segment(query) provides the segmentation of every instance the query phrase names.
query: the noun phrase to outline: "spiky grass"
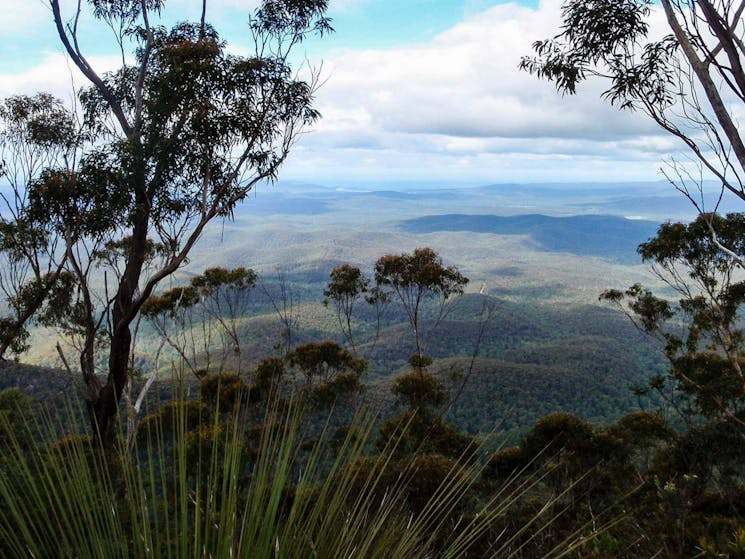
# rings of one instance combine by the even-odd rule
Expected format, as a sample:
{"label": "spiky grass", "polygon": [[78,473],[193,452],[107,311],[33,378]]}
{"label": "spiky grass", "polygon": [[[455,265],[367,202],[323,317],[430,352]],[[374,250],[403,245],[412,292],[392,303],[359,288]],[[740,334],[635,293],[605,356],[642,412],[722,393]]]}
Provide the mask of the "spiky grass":
{"label": "spiky grass", "polygon": [[[472,550],[496,519],[504,516],[519,498],[541,480],[511,484],[478,506],[477,513],[467,518],[458,516],[484,466],[478,449],[469,451],[456,461],[436,491],[417,514],[406,511],[407,483],[418,474],[415,459],[403,467],[392,468],[399,439],[394,438],[382,452],[367,455],[376,425],[376,414],[364,411],[357,414],[343,441],[331,450],[326,430],[309,450],[302,450],[304,420],[302,405],[296,402],[286,406],[270,404],[265,414],[258,448],[247,458],[246,431],[250,421],[237,409],[226,423],[214,419],[196,431],[188,431],[184,406],[174,406],[168,428],[160,421],[140,439],[133,453],[103,455],[84,437],[70,437],[28,450],[19,438],[13,438],[0,463],[0,554],[6,557],[157,558],[236,557],[294,559],[299,557],[411,559],[433,557],[511,556],[509,537],[486,552]],[[523,530],[541,531],[529,522]]]}

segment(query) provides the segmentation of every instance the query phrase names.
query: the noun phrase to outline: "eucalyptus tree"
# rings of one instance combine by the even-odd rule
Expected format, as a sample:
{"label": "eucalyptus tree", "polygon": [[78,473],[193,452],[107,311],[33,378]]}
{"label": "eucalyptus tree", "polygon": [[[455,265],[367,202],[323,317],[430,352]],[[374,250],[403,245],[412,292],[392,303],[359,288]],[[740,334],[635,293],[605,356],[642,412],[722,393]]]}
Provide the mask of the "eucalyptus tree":
{"label": "eucalyptus tree", "polygon": [[[70,12],[64,12],[60,0],[48,0],[57,34],[72,64],[90,83],[79,92],[80,133],[85,135],[76,160],[51,161],[31,180],[18,185],[15,195],[24,200],[22,212],[5,218],[5,228],[24,227],[46,232],[42,244],[58,239],[59,246],[45,249],[50,259],[73,279],[65,318],[82,338],[80,367],[87,389],[87,402],[94,431],[107,444],[113,441],[118,402],[130,375],[131,328],[143,305],[160,283],[179,269],[211,221],[231,218],[235,209],[261,181],[274,181],[300,131],[320,117],[312,105],[318,73],[311,71],[309,80],[300,79],[292,63],[294,50],[308,35],[330,32],[326,0],[264,0],[249,18],[246,31],[254,51],[245,56],[233,54],[208,19],[208,2],[203,0],[200,21],[179,23],[169,28],[161,20],[166,0],[92,0],[74,3]],[[116,71],[99,72],[83,48],[82,24],[87,19],[114,33],[112,44],[120,50],[122,63]]]}
{"label": "eucalyptus tree", "polygon": [[462,294],[465,286],[470,281],[453,266],[445,267],[441,258],[431,247],[416,248],[412,253],[393,254],[380,257],[375,264],[375,282],[379,290],[388,290],[391,295],[402,304],[415,340],[416,354],[412,359],[413,368],[421,368],[421,362],[426,360],[423,346],[421,317],[424,304],[428,301],[434,302],[438,310],[435,325],[440,321],[444,313],[446,303],[453,296]]}
{"label": "eucalyptus tree", "polygon": [[[745,3],[728,0],[622,0],[615,2],[570,0],[563,3],[563,26],[554,38],[533,43],[537,56],[522,58],[521,67],[555,83],[559,93],[574,94],[581,83],[589,78],[602,79],[609,85],[604,94],[608,101],[622,109],[641,111],[688,147],[695,161],[718,180],[722,189],[745,201],[745,146],[736,120],[745,102],[745,22],[743,18]],[[624,292],[613,290],[606,292],[603,298],[618,303],[627,302],[626,311],[646,331],[661,338],[671,364],[670,377],[678,391],[687,398],[686,411],[710,417],[716,415],[742,426],[741,409],[745,383],[741,368],[743,334],[739,318],[743,288],[736,271],[743,266],[743,218],[739,213],[722,217],[704,207],[702,197],[689,190],[692,183],[702,187],[683,167],[674,165],[673,183],[695,204],[701,215],[693,224],[666,224],[660,228],[656,237],[638,247],[643,260],[652,263],[657,274],[678,297],[677,306],[636,284]],[[668,32],[659,38],[651,38],[650,16],[657,3],[663,12]],[[684,323],[684,335],[668,325],[673,318]]]}
{"label": "eucalyptus tree", "polygon": [[353,324],[355,317],[355,310],[363,300],[372,308],[375,318],[375,335],[367,350],[369,356],[373,351],[380,335],[383,314],[390,302],[390,294],[384,290],[379,285],[371,286],[371,281],[358,267],[345,263],[334,268],[330,273],[330,280],[323,292],[324,296],[323,306],[333,305],[340,329],[353,352],[357,353]]}
{"label": "eucalyptus tree", "polygon": [[239,321],[248,311],[249,295],[256,284],[257,274],[251,269],[241,267],[230,270],[216,267],[207,269],[203,273],[192,278],[189,285],[178,286],[157,295],[152,295],[142,306],[141,313],[156,330],[164,342],[178,355],[180,367],[187,369],[200,379],[210,372],[214,347],[213,336],[218,334],[220,357],[217,367],[222,372],[231,358],[238,376],[242,371],[242,354]]}
{"label": "eucalyptus tree", "polygon": [[348,264],[343,264],[334,268],[330,274],[330,280],[323,292],[324,296],[324,305],[333,304],[340,329],[353,351],[356,351],[352,326],[353,312],[355,307],[365,296],[369,289],[370,281],[359,268]]}
{"label": "eucalyptus tree", "polygon": [[[670,368],[667,377],[652,378],[650,387],[669,399],[670,407],[679,411],[689,426],[698,425],[703,417],[709,421],[724,420],[745,436],[745,334],[741,320],[743,306],[745,302],[745,286],[737,261],[721,251],[708,234],[709,225],[713,225],[724,243],[741,253],[745,253],[745,215],[732,214],[725,216],[705,215],[690,224],[676,223],[663,223],[655,237],[639,246],[639,251],[644,261],[652,263],[656,274],[677,297],[677,301],[659,297],[637,284],[624,291],[608,290],[601,297],[617,305],[644,331],[663,342]],[[671,386],[673,392],[661,390],[666,384]]]}
{"label": "eucalyptus tree", "polygon": [[[608,85],[603,98],[622,109],[643,112],[665,131],[682,141],[702,173],[691,171],[690,167],[671,161],[671,170],[665,174],[702,214],[717,210],[704,207],[702,178],[706,173],[716,178],[722,188],[745,202],[745,145],[737,121],[745,100],[745,24],[743,20],[744,2],[730,0],[568,0],[563,3],[561,29],[555,37],[534,42],[535,56],[523,58],[519,67],[555,83],[557,90],[563,94],[574,94],[582,82],[590,78],[601,80]],[[657,5],[663,10],[667,32],[658,38],[650,25],[650,13]],[[713,239],[717,242],[716,232],[712,229]]]}
{"label": "eucalyptus tree", "polygon": [[48,94],[38,94],[33,96],[21,95],[4,99],[0,107],[0,197],[2,204],[0,211],[0,289],[6,300],[6,315],[0,319],[0,357],[21,353],[28,349],[28,324],[30,319],[42,309],[50,291],[60,289],[68,278],[63,274],[65,257],[55,260],[54,255],[61,251],[62,240],[54,231],[31,222],[28,215],[29,187],[42,181],[49,168],[71,170],[75,165],[83,136],[73,114],[58,100]]}

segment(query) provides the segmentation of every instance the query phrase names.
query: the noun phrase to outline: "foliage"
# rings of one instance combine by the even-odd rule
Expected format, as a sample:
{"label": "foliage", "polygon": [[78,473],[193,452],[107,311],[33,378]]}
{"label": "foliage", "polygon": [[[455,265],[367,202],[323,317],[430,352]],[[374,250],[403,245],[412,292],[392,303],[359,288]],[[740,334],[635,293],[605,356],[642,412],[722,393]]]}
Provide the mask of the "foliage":
{"label": "foliage", "polygon": [[[0,275],[0,289],[7,300],[11,314],[0,319],[0,355],[22,353],[27,349],[28,323],[35,313],[41,309],[49,292],[59,285],[64,266],[54,260],[54,252],[60,240],[51,229],[44,227],[30,214],[27,197],[24,193],[27,186],[38,183],[51,167],[67,167],[74,158],[76,147],[80,140],[79,129],[72,114],[56,99],[47,93],[33,96],[15,96],[5,99],[0,106],[0,178],[9,185],[13,194],[6,193],[1,196],[5,208],[0,223],[0,256],[2,260]],[[59,303],[59,298],[51,297]]]}
{"label": "foliage", "polygon": [[441,317],[445,304],[451,296],[462,294],[468,280],[454,266],[444,267],[440,256],[431,248],[417,248],[412,254],[386,255],[378,259],[375,265],[375,280],[378,287],[390,289],[403,306],[414,335],[418,356],[422,357],[423,351],[420,315],[422,304],[427,299],[439,300]]}
{"label": "foliage", "polygon": [[[676,391],[675,397],[683,400],[675,404],[685,416],[700,415],[706,418],[726,417],[745,426],[739,417],[745,404],[745,378],[742,372],[742,363],[745,347],[738,313],[745,300],[745,285],[737,279],[738,261],[720,249],[709,234],[709,225],[713,224],[724,241],[738,248],[745,232],[745,221],[741,214],[731,214],[726,217],[703,215],[691,224],[669,223],[661,226],[656,237],[638,247],[644,261],[652,261],[658,274],[679,297],[677,307],[638,285],[633,286],[624,293],[616,290],[604,293],[603,298],[623,307],[627,303],[626,311],[646,332],[659,338],[664,344],[666,356],[670,363],[669,380]],[[660,392],[664,386],[664,379],[655,378],[650,387]]]}
{"label": "foliage", "polygon": [[213,409],[221,409],[230,411],[236,407],[247,394],[247,387],[237,373],[217,373],[219,374],[209,375],[201,379],[199,388],[201,401],[203,401]]}
{"label": "foliage", "polygon": [[390,302],[390,293],[386,291],[378,284],[371,286],[371,281],[358,267],[347,264],[341,264],[332,269],[329,275],[330,279],[323,291],[324,297],[323,306],[333,305],[339,327],[352,352],[357,353],[357,343],[353,326],[353,320],[358,319],[354,310],[359,308],[358,303],[364,300],[372,310],[375,321],[375,337],[368,346],[368,355],[373,352],[380,335],[384,314]]}
{"label": "foliage", "polygon": [[7,388],[0,391],[0,448],[9,449],[11,441],[15,438],[20,437],[26,444],[33,445],[32,432],[26,430],[25,428],[30,420],[29,413],[31,411],[32,399],[25,394],[18,388]]}
{"label": "foliage", "polygon": [[535,515],[534,499],[547,489],[560,495],[555,504],[562,509],[564,518],[524,544],[527,556],[539,556],[562,538],[565,529],[581,533],[592,532],[594,526],[608,521],[607,529],[579,549],[576,557],[626,558],[660,556],[675,558],[699,556],[738,557],[738,529],[745,500],[741,479],[743,459],[740,434],[731,422],[717,422],[678,433],[657,413],[635,412],[606,427],[597,427],[570,414],[551,414],[539,420],[519,445],[501,449],[492,454],[483,475],[484,483],[497,485],[518,479],[533,480],[540,471],[540,482],[531,487],[514,513],[513,520],[520,525],[524,515]]}
{"label": "foliage", "polygon": [[[354,415],[356,399],[349,405],[340,396],[360,391],[364,363],[350,351],[331,341],[301,343],[286,358],[266,357],[246,376],[221,370],[200,380],[200,402],[176,402],[159,408],[140,423],[136,439],[135,473],[128,473],[127,458],[105,466],[113,495],[94,499],[103,512],[114,499],[118,518],[124,520],[117,535],[128,541],[130,526],[137,526],[155,556],[192,550],[191,536],[206,549],[219,549],[220,529],[234,541],[251,541],[231,530],[251,522],[242,510],[266,519],[251,487],[268,436],[278,444],[288,436],[282,418],[290,394],[303,394],[310,405],[297,420],[300,427],[287,450],[290,466],[268,466],[278,527],[291,516],[304,524],[303,541],[319,547],[328,536],[309,535],[305,513],[292,513],[299,501],[309,507],[326,492],[315,514],[333,517],[313,525],[331,532],[330,523],[356,517],[353,508],[361,498],[369,505],[363,517],[374,525],[374,511],[395,499],[391,541],[399,541],[413,522],[427,523],[426,552],[407,550],[408,556],[447,556],[456,539],[463,537],[470,552],[450,556],[586,557],[692,556],[699,547],[721,553],[737,544],[734,520],[740,497],[738,482],[740,454],[736,430],[728,420],[679,435],[659,414],[640,412],[622,418],[617,424],[601,427],[569,414],[552,414],[540,420],[519,445],[488,453],[479,441],[450,421],[490,428],[493,422],[467,423],[464,417],[509,413],[510,409],[485,409],[468,401],[474,395],[496,394],[519,401],[537,400],[549,411],[585,390],[600,358],[610,366],[598,383],[628,376],[628,355],[603,337],[632,335],[609,310],[565,312],[499,305],[499,320],[489,326],[484,351],[513,360],[475,359],[473,378],[463,393],[464,401],[449,415],[443,409],[456,360],[443,360],[454,344],[465,345],[477,326],[468,322],[480,299],[474,295],[461,298],[441,324],[442,331],[429,339],[433,357],[414,354],[409,360],[409,371],[392,381],[405,411],[371,426],[366,439],[348,418]],[[121,494],[137,498],[139,489],[126,486],[126,477],[145,479],[144,514],[171,536],[157,536],[144,520],[129,522],[131,504],[117,500]],[[69,439],[59,449],[67,453],[79,443],[81,460],[95,472],[97,451],[88,440]],[[582,408],[602,417],[612,405],[605,393]],[[297,556],[308,551],[279,528],[266,537],[281,538]],[[164,298],[160,312],[166,316],[183,294],[178,291]],[[343,487],[339,515],[326,508],[336,488]],[[366,451],[344,463],[342,457],[350,443]],[[411,345],[396,348],[399,366],[405,366]],[[399,344],[407,329],[400,324],[387,334]],[[315,481],[305,486],[300,482],[308,468],[317,467]],[[29,488],[16,476],[9,476],[6,486]],[[334,415],[327,416],[316,408],[334,403]],[[481,511],[487,502],[501,511],[490,516]],[[568,389],[556,387],[558,370],[567,383]],[[269,395],[279,397],[268,410],[262,404]],[[239,440],[240,450],[231,450],[231,440]],[[55,488],[69,483],[54,477]],[[592,327],[594,336],[577,336]],[[469,353],[460,346],[460,363]],[[552,328],[562,316],[562,331]],[[523,423],[531,416],[519,409]],[[442,499],[447,508],[432,507]],[[187,498],[178,496],[184,486]]]}
{"label": "foliage", "polygon": [[353,351],[355,347],[352,326],[352,318],[355,305],[362,299],[369,290],[370,280],[364,276],[359,268],[347,264],[343,264],[334,268],[330,274],[331,280],[323,291],[324,297],[324,305],[328,305],[332,300],[335,307],[338,323]]}
{"label": "foliage", "polygon": [[[739,4],[730,0],[696,2],[676,0],[662,0],[658,3],[665,15],[668,34],[658,39],[651,38],[649,16],[656,3],[651,0],[568,0],[562,3],[562,24],[560,32],[551,39],[536,41],[533,46],[537,56],[523,58],[519,67],[555,83],[559,93],[575,94],[579,83],[591,77],[602,79],[608,86],[603,95],[611,103],[623,109],[642,111],[662,129],[680,140],[689,150],[690,156],[700,169],[715,177],[721,188],[744,200],[745,145],[736,122],[745,94],[745,73],[743,41],[742,11]],[[702,175],[673,161],[667,177],[694,205],[701,214],[705,214]],[[716,244],[718,232],[712,227],[712,238]],[[722,248],[733,249],[722,242]]]}
{"label": "foliage", "polygon": [[[745,298],[740,273],[741,264],[735,252],[741,249],[745,222],[741,213],[724,216],[704,214],[690,224],[674,223],[663,224],[655,237],[638,247],[643,259],[652,262],[655,271],[677,297],[677,302],[662,298],[636,284],[624,292],[612,289],[601,296],[620,307],[642,330],[662,341],[669,368],[667,375],[652,377],[646,390],[656,392],[665,398],[669,408],[676,411],[686,430],[675,434],[665,424],[638,417],[619,423],[610,434],[622,437],[624,444],[647,445],[642,454],[647,471],[642,479],[645,486],[639,497],[649,513],[635,512],[639,525],[666,534],[657,547],[670,556],[688,556],[697,551],[703,556],[737,556],[737,531],[745,501],[742,478],[745,455],[740,452],[745,434],[743,411],[745,388],[742,371],[744,340],[740,315]],[[632,441],[627,428],[636,432]]]}
{"label": "foliage", "polygon": [[253,376],[253,385],[261,390],[266,396],[280,384],[286,372],[285,362],[281,359],[276,357],[265,357],[258,363]]}
{"label": "foliage", "polygon": [[[233,362],[238,375],[242,370],[243,360],[241,340],[238,330],[238,322],[247,313],[250,293],[256,286],[257,274],[249,268],[241,267],[230,270],[215,266],[192,278],[189,285],[175,287],[158,295],[151,295],[143,304],[140,312],[155,328],[161,337],[177,354],[181,361],[181,366],[185,366],[199,378],[210,370],[213,347],[213,335],[218,334],[220,343],[218,369],[225,369],[229,360]],[[195,353],[198,346],[202,354]]]}
{"label": "foliage", "polygon": [[448,398],[448,393],[440,380],[433,373],[421,372],[418,369],[413,371],[399,375],[393,382],[391,389],[392,393],[397,397],[398,402],[407,406],[412,409],[438,408],[446,402]]}
{"label": "foliage", "polygon": [[[300,444],[304,431],[301,408],[296,401],[288,407],[268,406],[263,422],[255,423],[240,409],[227,416],[205,414],[183,401],[157,411],[158,417],[145,422],[134,455],[101,453],[89,437],[69,436],[52,445],[40,444],[33,458],[16,453],[0,465],[4,474],[11,470],[19,475],[0,477],[0,545],[4,556],[86,556],[163,557],[194,555],[273,557],[302,557],[312,553],[322,557],[491,557],[490,546],[510,541],[509,535],[488,533],[490,524],[505,516],[516,497],[495,495],[477,503],[469,498],[477,486],[481,466],[475,458],[479,453],[453,459],[423,453],[410,460],[393,460],[396,440],[373,456],[366,453],[376,420],[370,413],[358,416],[333,451],[325,444],[328,434],[309,447]],[[247,453],[246,438],[255,429],[260,443],[255,453]],[[468,518],[458,518],[466,510],[473,512]]]}
{"label": "foliage", "polygon": [[[57,312],[55,324],[73,340],[86,389],[93,433],[107,444],[113,444],[118,404],[129,381],[133,328],[141,308],[159,284],[182,266],[209,221],[231,218],[236,207],[259,182],[275,180],[297,134],[320,116],[312,106],[316,78],[299,80],[290,62],[292,49],[310,35],[330,32],[326,0],[265,0],[249,18],[248,30],[256,51],[244,57],[229,53],[227,44],[207,21],[181,22],[169,28],[159,22],[164,2],[93,2],[79,6],[73,18],[76,22],[87,6],[92,20],[112,32],[122,55],[120,68],[99,75],[80,48],[79,26],[67,23],[59,0],[51,0],[50,7],[60,41],[70,59],[91,85],[80,92],[81,121],[49,95],[7,100],[0,112],[2,144],[14,164],[1,169],[13,190],[0,234],[0,247],[15,267],[4,283],[8,298],[24,285],[35,285],[36,297],[28,298],[3,325],[1,352],[23,350],[24,326],[37,314],[63,271],[73,279],[74,296],[68,300],[69,312]],[[255,277],[248,271],[234,271],[240,278],[211,269],[196,288],[226,303],[216,284],[229,285],[239,291],[252,288]],[[97,374],[101,362],[106,362],[106,379],[102,383]]]}
{"label": "foliage", "polygon": [[364,361],[354,357],[351,353],[332,341],[304,343],[298,346],[287,356],[288,364],[297,369],[304,378],[304,383],[300,389],[309,391],[313,400],[320,406],[331,406],[337,398],[344,395],[352,397],[354,402],[361,389],[360,378],[364,371],[366,366]]}

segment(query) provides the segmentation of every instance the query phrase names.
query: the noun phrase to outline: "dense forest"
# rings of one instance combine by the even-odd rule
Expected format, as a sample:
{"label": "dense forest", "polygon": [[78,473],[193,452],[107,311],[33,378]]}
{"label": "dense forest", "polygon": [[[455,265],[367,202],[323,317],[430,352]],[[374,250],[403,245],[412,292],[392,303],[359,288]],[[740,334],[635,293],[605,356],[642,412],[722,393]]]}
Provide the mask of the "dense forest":
{"label": "dense forest", "polygon": [[[161,22],[162,0],[80,1],[76,8],[49,0],[56,34],[72,65],[87,81],[71,107],[48,93],[11,96],[0,103],[3,203],[0,221],[0,289],[5,297],[0,330],[0,551],[3,557],[387,557],[745,558],[745,339],[741,311],[744,302],[745,213],[719,213],[706,206],[703,182],[674,161],[668,178],[699,214],[693,221],[659,225],[604,216],[553,217],[446,214],[399,220],[398,227],[427,237],[443,231],[524,236],[541,251],[626,262],[631,244],[659,281],[655,289],[636,283],[579,305],[551,304],[511,266],[493,267],[494,274],[514,278],[518,288],[488,291],[430,246],[381,253],[364,265],[327,258],[310,269],[268,278],[241,262],[195,270],[189,261],[214,224],[229,223],[256,187],[274,182],[298,138],[321,117],[313,102],[322,77],[317,69],[297,70],[303,42],[333,32],[327,0],[263,0],[248,21],[252,50],[232,49],[209,22],[206,1],[196,22]],[[636,110],[683,143],[724,192],[745,203],[745,147],[735,122],[745,90],[742,8],[731,2],[659,2],[669,33],[660,39],[650,31],[651,0],[567,1],[562,4],[563,26],[519,67],[555,84],[560,93],[573,94],[590,76],[608,85],[603,97],[622,110]],[[122,64],[100,74],[82,50],[81,17],[112,31]],[[24,357],[51,355],[57,367],[23,364]]]}

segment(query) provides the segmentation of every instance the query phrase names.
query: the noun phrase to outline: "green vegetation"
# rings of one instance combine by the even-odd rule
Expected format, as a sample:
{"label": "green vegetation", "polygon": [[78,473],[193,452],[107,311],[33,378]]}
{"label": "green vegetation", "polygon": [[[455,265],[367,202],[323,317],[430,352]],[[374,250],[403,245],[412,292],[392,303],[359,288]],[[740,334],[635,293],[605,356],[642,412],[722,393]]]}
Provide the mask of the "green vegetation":
{"label": "green vegetation", "polygon": [[589,215],[562,217],[553,217],[542,215],[527,215],[513,216],[445,214],[433,216],[424,216],[404,221],[401,225],[405,230],[417,233],[429,233],[439,231],[464,231],[505,235],[527,235],[537,246],[540,251],[565,252],[588,256],[595,256],[625,263],[636,263],[635,247],[653,234],[656,226],[654,222],[639,220],[631,220],[615,216]]}
{"label": "green vegetation", "polygon": [[[300,343],[280,357],[266,357],[241,375],[225,372],[223,359],[209,369],[194,367],[179,359],[185,369],[169,391],[198,391],[200,399],[167,404],[168,383],[138,382],[132,393],[151,391],[144,407],[154,411],[123,431],[120,450],[102,450],[67,418],[63,423],[67,437],[58,443],[48,427],[30,447],[19,443],[23,428],[15,419],[8,431],[12,435],[4,471],[13,471],[2,491],[6,506],[4,542],[10,556],[24,556],[24,549],[43,556],[59,540],[66,542],[63,554],[109,552],[115,542],[129,542],[121,555],[169,556],[195,550],[259,549],[278,539],[288,547],[287,556],[303,555],[310,545],[332,555],[345,547],[365,550],[361,557],[386,553],[408,557],[441,556],[537,556],[528,534],[542,534],[541,554],[550,556],[584,546],[606,528],[604,521],[575,534],[549,528],[556,520],[555,498],[541,489],[543,472],[515,482],[496,482],[483,473],[489,470],[489,443],[462,432],[446,415],[467,391],[458,391],[423,349],[439,350],[441,328],[466,318],[489,298],[466,296],[454,307],[449,301],[467,280],[453,267],[445,267],[431,248],[383,258],[380,263],[402,262],[395,274],[382,265],[374,288],[378,294],[351,310],[349,325],[367,312],[369,320],[378,321],[377,302],[386,301],[383,320],[397,322],[388,313],[399,304],[408,334],[391,328],[412,340],[406,371],[393,380],[389,397],[405,409],[376,421],[359,417],[362,382],[368,380],[364,362],[334,341]],[[196,312],[216,330],[229,324],[230,308],[223,306],[220,320],[203,312],[217,286],[230,288],[236,278],[243,287],[252,287],[255,278],[245,271],[210,270],[184,286],[152,297],[145,310],[150,317]],[[359,526],[344,537],[323,542],[329,523],[364,517],[372,532]],[[55,524],[55,531],[43,534],[38,510],[51,508],[53,516],[66,519]],[[529,516],[519,504],[529,492],[537,492],[542,503]],[[285,399],[300,394],[308,405],[302,413]],[[339,295],[340,273],[332,274],[327,294]],[[164,339],[174,336],[176,323],[160,331]],[[258,556],[286,556],[270,546]],[[126,417],[136,418],[140,409],[129,403]],[[207,283],[203,278],[213,278],[209,291],[194,297]],[[276,403],[267,408],[260,404],[273,393]],[[522,524],[507,520],[520,509]],[[211,341],[220,349],[225,339],[216,335]],[[7,402],[18,400],[18,393],[8,393]],[[189,320],[180,320],[180,328],[191,328]],[[30,492],[35,499],[16,499]]]}
{"label": "green vegetation", "polygon": [[[638,252],[658,276],[657,286],[607,289],[600,298],[617,310],[559,300],[573,276],[552,277],[550,254],[531,262],[481,262],[475,270],[510,279],[491,293],[484,277],[479,288],[431,247],[400,248],[369,258],[370,276],[353,263],[329,260],[326,248],[272,279],[246,267],[206,266],[203,273],[175,277],[212,220],[235,217],[239,204],[258,183],[274,180],[300,128],[319,118],[312,106],[316,78],[296,80],[289,52],[310,34],[331,31],[324,0],[264,0],[249,22],[257,52],[248,57],[232,55],[206,19],[169,28],[149,23],[159,13],[160,1],[90,2],[92,19],[112,29],[121,48],[133,46],[133,57],[114,72],[98,76],[78,48],[77,25],[65,26],[59,1],[49,1],[62,45],[92,86],[80,92],[81,119],[49,95],[10,98],[0,105],[2,174],[12,188],[0,226],[0,286],[7,299],[0,323],[0,356],[22,353],[47,332],[64,371],[46,371],[4,361],[0,398],[0,555],[10,557],[402,557],[740,558],[745,556],[745,335],[743,331],[745,215],[704,213],[691,223],[663,223],[653,236],[648,223],[603,216],[572,217],[463,215],[405,216],[400,229],[433,240],[458,238],[454,251],[475,255],[494,242],[605,258],[579,260],[605,274],[642,237]],[[568,2],[563,7],[565,26],[553,40],[536,42],[537,58],[523,60],[522,66],[570,93],[589,75],[611,79],[607,97],[625,109],[640,109],[687,145],[725,189],[745,199],[737,165],[745,166],[745,147],[720,94],[723,87],[745,99],[740,10],[704,1],[693,3],[698,19],[688,19],[690,3],[661,0],[672,34],[658,42],[647,40],[650,0]],[[706,150],[697,136],[670,119],[682,117],[711,142]],[[417,203],[416,195],[385,191],[383,200]],[[699,83],[709,106],[684,90]],[[327,195],[314,209],[331,213],[334,199]],[[697,204],[689,181],[681,179],[679,189]]]}
{"label": "green vegetation", "polygon": [[[250,14],[247,29],[253,49],[240,56],[231,51],[216,29],[206,21],[206,3],[200,20],[167,26],[161,15],[162,1],[81,2],[67,14],[58,0],[48,2],[59,40],[68,58],[90,84],[78,92],[74,111],[47,94],[6,98],[0,109],[0,146],[4,163],[0,171],[11,192],[1,197],[4,203],[0,245],[4,260],[2,284],[9,312],[0,322],[0,356],[25,349],[31,320],[59,329],[71,342],[84,384],[93,435],[102,444],[113,445],[119,404],[131,379],[133,338],[142,307],[160,284],[183,266],[209,222],[229,218],[256,185],[274,181],[298,133],[320,117],[312,104],[317,77],[312,70],[308,81],[298,79],[292,53],[306,37],[331,32],[326,0],[266,0]],[[88,16],[101,31],[111,31],[115,50],[122,53],[120,67],[99,75],[82,49],[78,19]],[[103,362],[107,370],[104,380],[97,373]]]}
{"label": "green vegetation", "polygon": [[[132,451],[124,447],[104,452],[69,416],[60,424],[19,419],[29,403],[11,389],[0,393],[0,419],[5,451],[0,459],[0,548],[3,557],[124,557],[241,556],[287,558],[312,556],[327,557],[485,557],[523,557],[517,538],[533,525],[545,530],[553,521],[537,513],[513,534],[493,532],[492,525],[507,515],[526,490],[539,481],[537,477],[525,485],[510,482],[496,490],[483,484],[483,447],[454,448],[448,444],[448,459],[430,449],[412,448],[415,420],[399,421],[393,430],[381,429],[375,452],[376,415],[362,410],[342,429],[334,431],[330,424],[308,422],[308,411],[298,399],[274,395],[268,400],[250,400],[255,391],[235,375],[206,376],[200,383],[201,400],[169,402],[141,420]],[[555,549],[567,551],[584,542],[576,536],[560,542]],[[36,425],[36,439],[25,437],[29,425]]]}
{"label": "green vegetation", "polygon": [[[628,315],[638,314],[643,330],[661,335],[671,367],[667,382],[659,366],[656,375],[628,375],[630,362],[650,373],[655,364],[653,345],[632,354],[623,343],[634,327],[619,313],[607,310],[529,308],[475,294],[457,296],[466,279],[429,249],[380,258],[375,285],[350,264],[331,271],[325,296],[347,301],[325,312],[336,315],[339,341],[302,341],[313,333],[297,328],[290,352],[279,342],[273,356],[261,358],[239,375],[225,370],[226,361],[176,378],[172,390],[198,392],[200,399],[162,404],[165,383],[139,383],[136,390],[156,390],[146,401],[153,412],[122,434],[122,450],[111,455],[82,437],[60,445],[51,436],[34,437],[39,457],[61,447],[68,453],[53,459],[6,465],[7,471],[31,473],[9,477],[4,499],[30,491],[41,496],[27,505],[39,508],[41,501],[86,508],[86,523],[57,526],[66,533],[94,539],[71,543],[72,549],[104,548],[112,537],[131,542],[130,528],[151,535],[131,544],[134,557],[149,548],[151,556],[178,554],[196,544],[214,550],[241,549],[244,541],[260,547],[279,538],[295,554],[323,545],[374,549],[419,556],[454,556],[575,557],[686,557],[703,551],[737,557],[741,547],[740,503],[743,497],[739,395],[725,391],[728,359],[718,359],[711,343],[728,341],[722,356],[741,340],[736,319],[740,284],[733,280],[733,260],[710,243],[704,219],[690,225],[666,225],[640,251],[666,271],[683,265],[715,301],[729,303],[721,315],[704,299],[687,300],[691,283],[680,283],[682,312],[666,330],[664,323],[674,318],[671,305],[638,287],[606,293],[605,298],[618,304],[629,297]],[[210,299],[188,296],[210,276],[229,286],[234,278],[256,278],[240,271],[214,270],[152,299],[152,315],[192,310]],[[308,515],[332,519],[377,518],[374,531],[352,530],[347,537],[324,543],[325,522],[293,524]],[[0,401],[8,404],[9,460],[22,459],[19,414],[29,403],[13,391]],[[81,488],[54,472],[77,459],[93,472],[76,476],[92,486],[91,503],[79,504],[71,496]],[[741,216],[730,216],[717,225],[726,241],[740,239]],[[282,477],[253,484],[267,454]],[[29,522],[39,516],[11,501],[9,523]],[[511,432],[518,445],[494,449],[495,439],[475,437],[496,427],[499,441]],[[384,402],[380,419],[365,418],[363,400]],[[375,357],[394,350],[396,365],[384,376]],[[392,280],[383,275],[384,263],[399,259],[407,264]],[[517,313],[528,327],[507,335]],[[691,363],[709,381],[691,384]],[[140,505],[118,501],[120,495],[140,495]],[[594,311],[595,335],[581,335]],[[218,330],[231,312],[224,306],[220,321],[207,317]],[[294,316],[303,310],[274,302],[275,307]],[[513,406],[484,404],[496,394]],[[12,530],[33,535],[39,528],[32,524]],[[268,536],[253,523],[256,517],[272,529]],[[291,404],[298,394],[307,404],[302,412]],[[331,498],[330,486],[346,488],[338,499]],[[279,314],[274,329],[293,326]],[[375,370],[355,354],[367,351]],[[549,327],[560,318],[563,326],[558,335]],[[86,533],[87,521],[105,531]],[[288,294],[289,286],[278,286],[274,295]],[[264,302],[252,300],[245,308],[261,308]],[[578,396],[590,393],[594,398],[578,404]],[[137,417],[139,409],[128,406],[128,417]],[[284,556],[269,546],[265,556]],[[641,403],[650,410],[627,413]],[[597,377],[599,359],[607,376]],[[273,394],[274,405],[258,404]],[[202,523],[216,519],[217,531]],[[280,448],[289,462],[277,462]],[[279,447],[264,448],[266,437]],[[347,444],[357,449],[345,459]],[[30,480],[44,480],[37,491]],[[360,329],[348,336],[344,326]],[[225,337],[211,339],[220,348]]]}

